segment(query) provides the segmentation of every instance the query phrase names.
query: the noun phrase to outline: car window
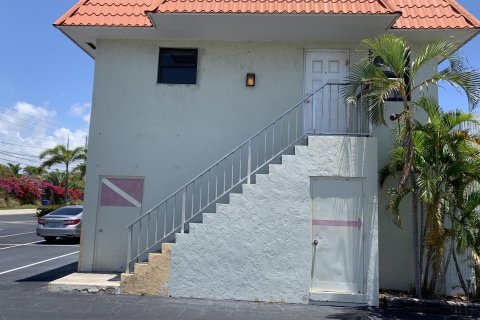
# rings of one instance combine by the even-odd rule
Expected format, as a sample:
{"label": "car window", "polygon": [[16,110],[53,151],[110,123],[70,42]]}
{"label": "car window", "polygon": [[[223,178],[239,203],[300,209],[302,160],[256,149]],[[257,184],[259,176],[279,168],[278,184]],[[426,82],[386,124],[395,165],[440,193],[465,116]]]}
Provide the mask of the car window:
{"label": "car window", "polygon": [[83,210],[83,208],[71,207],[72,208],[64,207],[59,209],[58,209],[50,213],[49,215],[64,215],[73,216],[78,214],[82,212]]}

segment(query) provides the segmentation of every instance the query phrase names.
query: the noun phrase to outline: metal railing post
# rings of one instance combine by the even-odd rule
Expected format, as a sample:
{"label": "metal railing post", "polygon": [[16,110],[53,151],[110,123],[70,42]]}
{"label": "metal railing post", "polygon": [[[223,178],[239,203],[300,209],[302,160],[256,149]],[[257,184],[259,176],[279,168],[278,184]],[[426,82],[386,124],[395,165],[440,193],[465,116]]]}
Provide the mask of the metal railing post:
{"label": "metal railing post", "polygon": [[184,190],[182,196],[182,216],[181,229],[181,233],[184,233],[185,223],[185,215],[186,197],[186,190]]}
{"label": "metal railing post", "polygon": [[[199,214],[240,185],[244,183],[252,184],[252,175],[257,173],[260,168],[274,160],[309,134],[326,134],[330,133],[341,134],[358,134],[363,135],[371,131],[371,125],[363,107],[363,88],[361,88],[359,106],[356,110],[356,119],[353,119],[352,110],[345,106],[344,115],[342,114],[340,98],[341,88],[344,84],[334,83],[327,83],[304,98],[269,124],[227,154],[154,207],[141,215],[128,226],[127,262],[126,273],[130,273],[130,266],[132,262],[138,262],[161,243],[178,232],[184,233],[186,229],[186,224]],[[191,184],[191,199],[188,200],[191,207],[188,220],[186,216],[187,206],[187,194]],[[215,194],[213,197],[212,173],[215,168]],[[340,130],[341,116],[345,117],[346,127]],[[256,142],[256,159],[252,159],[253,155],[252,146]],[[350,129],[350,122],[356,122],[359,127]],[[230,185],[227,189],[227,174],[231,174]],[[181,200],[181,211],[177,211],[177,200]],[[154,243],[150,243],[151,232],[155,232]],[[219,165],[223,165],[222,171],[223,177],[219,177]],[[306,118],[308,114],[308,107],[311,107],[311,119]],[[320,122],[317,130],[316,117],[318,113]],[[219,185],[223,181],[223,186],[219,193]],[[326,112],[329,112],[328,119],[324,119]],[[177,219],[181,219],[181,224],[177,226]],[[133,236],[133,229],[137,230],[137,234]],[[156,214],[153,222],[151,214]],[[267,153],[270,146],[272,153]],[[158,216],[164,214],[163,220]],[[173,221],[168,222],[169,215]],[[333,101],[333,93],[337,100]],[[337,118],[333,119],[333,111]],[[295,120],[295,128],[291,125]],[[132,238],[136,236],[136,244]],[[247,155],[243,154],[246,147]],[[313,127],[308,131],[309,125]],[[244,166],[246,175],[242,176],[244,172]],[[268,136],[271,130],[271,138]],[[234,178],[238,173],[238,179]],[[287,142],[284,147],[285,138]],[[198,188],[198,199],[196,193]],[[264,155],[259,154],[263,151]],[[231,157],[231,163],[228,162]],[[161,233],[163,228],[163,237]]]}
{"label": "metal railing post", "polygon": [[158,218],[159,212],[159,208],[158,206],[156,210],[155,221],[155,236],[154,240],[156,244],[158,240]]}
{"label": "metal railing post", "polygon": [[150,220],[151,214],[149,213],[147,217],[146,230],[145,249],[146,248],[150,247],[149,246],[149,234],[150,224]]}
{"label": "metal railing post", "polygon": [[251,168],[251,139],[248,144],[248,152],[247,169],[247,184],[250,184]]}
{"label": "metal railing post", "polygon": [[130,267],[132,244],[132,230],[133,226],[131,225],[129,227],[128,225],[128,230],[127,249],[127,254],[126,269],[125,273],[128,274],[130,273]]}
{"label": "metal railing post", "polygon": [[315,133],[316,131],[316,112],[315,101],[316,101],[314,97],[316,96],[314,95],[313,94],[311,98],[312,104],[311,102],[312,108],[312,133]]}

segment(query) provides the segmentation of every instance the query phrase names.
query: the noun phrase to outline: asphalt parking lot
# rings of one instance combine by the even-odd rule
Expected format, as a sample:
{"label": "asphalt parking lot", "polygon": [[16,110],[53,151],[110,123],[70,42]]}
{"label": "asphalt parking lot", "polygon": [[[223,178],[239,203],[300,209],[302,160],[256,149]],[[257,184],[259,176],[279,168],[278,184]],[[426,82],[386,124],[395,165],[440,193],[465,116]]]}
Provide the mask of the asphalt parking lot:
{"label": "asphalt parking lot", "polygon": [[0,211],[0,280],[2,284],[6,281],[20,281],[32,276],[38,275],[69,264],[75,264],[78,259],[79,245],[78,240],[72,239],[58,239],[54,244],[47,244],[42,238],[37,236],[35,232],[36,220],[33,213],[17,212],[13,213]]}
{"label": "asphalt parking lot", "polygon": [[186,299],[79,293],[52,293],[47,291],[47,283],[76,271],[79,247],[78,241],[61,239],[52,244],[48,244],[41,238],[36,236],[35,231],[36,220],[33,213],[20,213],[10,214],[0,211],[0,320],[19,319],[24,320],[52,319],[113,319],[117,320],[144,319],[186,319],[221,320],[225,319],[244,320],[271,320],[292,319],[296,320],[319,319],[478,319],[477,316],[429,312],[423,310],[393,309],[378,309],[322,306],[314,305],[297,305],[226,301],[215,301],[195,299]]}

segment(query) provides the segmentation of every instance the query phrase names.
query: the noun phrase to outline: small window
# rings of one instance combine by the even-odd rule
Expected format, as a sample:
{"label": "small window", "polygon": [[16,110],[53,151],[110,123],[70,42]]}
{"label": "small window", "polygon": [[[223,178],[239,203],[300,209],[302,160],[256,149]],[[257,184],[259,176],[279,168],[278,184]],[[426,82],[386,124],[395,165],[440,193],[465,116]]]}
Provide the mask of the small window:
{"label": "small window", "polygon": [[197,72],[197,60],[198,50],[196,49],[160,48],[157,84],[158,83],[179,84],[196,84]]}
{"label": "small window", "polygon": [[[395,78],[395,74],[387,67],[384,64],[383,60],[379,57],[375,57],[374,59],[373,57],[373,63],[382,70],[385,75],[389,78]],[[399,92],[393,92],[387,99],[387,101],[403,101],[403,99]],[[411,90],[410,78],[408,73],[405,74],[405,79],[404,79],[408,89],[409,93],[407,98],[409,102],[411,98],[410,90]],[[408,64],[410,64],[410,59],[408,59]]]}

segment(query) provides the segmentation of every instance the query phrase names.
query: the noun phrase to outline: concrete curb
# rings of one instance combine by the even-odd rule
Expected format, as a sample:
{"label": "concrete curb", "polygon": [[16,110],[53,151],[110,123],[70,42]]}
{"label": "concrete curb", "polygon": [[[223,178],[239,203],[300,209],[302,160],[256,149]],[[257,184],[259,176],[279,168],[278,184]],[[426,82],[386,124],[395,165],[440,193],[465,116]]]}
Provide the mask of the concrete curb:
{"label": "concrete curb", "polygon": [[37,210],[38,209],[1,209],[0,211],[0,215],[8,215],[25,214],[35,214]]}
{"label": "concrete curb", "polygon": [[386,297],[384,296],[380,298],[380,305],[384,308],[405,308],[425,310],[425,311],[443,314],[454,314],[475,315],[480,316],[480,303],[460,302],[437,300],[420,299],[403,297]]}
{"label": "concrete curb", "polygon": [[97,293],[120,294],[120,278],[119,274],[109,274],[87,273],[73,273],[69,275],[51,282],[48,285],[48,291],[53,292],[76,292]]}

